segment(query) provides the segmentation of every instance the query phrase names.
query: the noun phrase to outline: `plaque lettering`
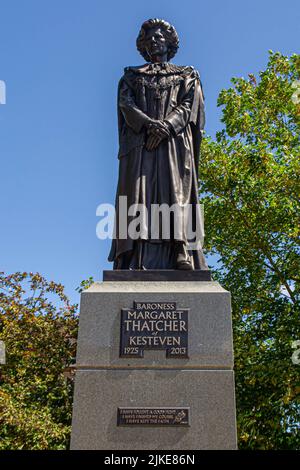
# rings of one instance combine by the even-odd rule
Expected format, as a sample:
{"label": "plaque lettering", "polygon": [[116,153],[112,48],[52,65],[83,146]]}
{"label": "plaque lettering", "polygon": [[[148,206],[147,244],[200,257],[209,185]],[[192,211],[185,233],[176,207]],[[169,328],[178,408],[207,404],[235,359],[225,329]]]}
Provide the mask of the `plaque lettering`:
{"label": "plaque lettering", "polygon": [[178,309],[175,302],[135,302],[132,309],[123,308],[121,311],[121,328],[120,357],[132,357],[143,358],[145,349],[151,349],[166,350],[166,357],[188,358],[188,309]]}
{"label": "plaque lettering", "polygon": [[173,407],[175,408],[118,408],[117,426],[189,426],[189,408]]}

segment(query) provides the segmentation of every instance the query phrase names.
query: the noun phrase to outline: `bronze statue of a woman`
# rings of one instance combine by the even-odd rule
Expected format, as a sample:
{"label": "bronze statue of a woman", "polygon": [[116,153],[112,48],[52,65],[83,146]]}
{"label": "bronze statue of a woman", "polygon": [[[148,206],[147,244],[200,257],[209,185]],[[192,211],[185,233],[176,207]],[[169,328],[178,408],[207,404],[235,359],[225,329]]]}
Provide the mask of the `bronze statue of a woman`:
{"label": "bronze statue of a woman", "polygon": [[[193,67],[174,65],[168,61],[177,53],[179,41],[175,28],[162,19],[151,19],[143,23],[137,39],[137,48],[147,63],[141,66],[126,67],[119,84],[118,97],[119,143],[119,177],[116,201],[115,237],[112,243],[109,260],[114,262],[114,269],[207,269],[201,246],[191,251],[184,221],[184,211],[177,213],[176,218],[170,218],[170,230],[167,237],[163,236],[160,227],[156,226],[156,236],[151,238],[149,214],[153,205],[162,205],[184,207],[188,205],[192,207],[192,215],[195,219],[200,210],[198,199],[198,179],[197,175],[201,138],[205,120],[202,88],[198,73]],[[139,237],[120,236],[120,196],[126,196],[128,206],[143,205],[147,210],[148,218],[140,216],[140,233]],[[161,217],[159,224],[164,222]]]}

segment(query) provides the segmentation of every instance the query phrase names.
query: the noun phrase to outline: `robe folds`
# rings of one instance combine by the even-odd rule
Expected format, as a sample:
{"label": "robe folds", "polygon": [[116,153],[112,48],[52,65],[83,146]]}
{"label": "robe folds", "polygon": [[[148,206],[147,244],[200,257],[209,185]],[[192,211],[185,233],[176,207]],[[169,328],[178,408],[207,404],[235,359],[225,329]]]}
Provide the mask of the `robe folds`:
{"label": "robe folds", "polygon": [[[161,237],[161,230],[155,240],[151,238],[150,230],[151,220],[151,204],[178,205],[182,208],[191,203],[194,218],[200,210],[198,199],[198,163],[202,133],[205,121],[204,108],[204,100],[199,75],[193,67],[176,65],[169,63],[154,63],[136,67],[127,67],[120,81],[118,91],[119,163],[119,175],[116,199],[115,234],[108,260],[114,262],[114,269],[175,269],[174,244],[179,243],[188,246],[188,235],[182,221],[176,219],[176,232],[173,225],[168,239]],[[129,237],[123,238],[119,236],[119,228],[120,196],[126,196],[128,209],[133,204],[143,204],[147,209],[147,218],[140,217],[140,235],[138,240],[134,240]],[[158,147],[152,151],[146,150],[147,131],[146,127],[151,119],[161,120],[167,123],[171,131],[170,137],[162,140]],[[189,251],[191,261],[194,269],[207,269],[201,247],[196,250]],[[136,217],[128,216],[128,224]]]}

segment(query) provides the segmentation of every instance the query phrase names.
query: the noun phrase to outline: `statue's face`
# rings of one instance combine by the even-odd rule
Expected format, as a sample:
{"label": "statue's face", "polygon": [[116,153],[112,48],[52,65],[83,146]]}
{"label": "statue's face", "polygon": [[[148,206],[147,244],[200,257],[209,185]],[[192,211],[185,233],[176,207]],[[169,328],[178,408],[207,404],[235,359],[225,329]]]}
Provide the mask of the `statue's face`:
{"label": "statue's face", "polygon": [[165,37],[163,32],[159,26],[151,28],[147,31],[145,40],[145,44],[146,50],[151,60],[152,60],[152,57],[162,56],[168,53],[168,44]]}

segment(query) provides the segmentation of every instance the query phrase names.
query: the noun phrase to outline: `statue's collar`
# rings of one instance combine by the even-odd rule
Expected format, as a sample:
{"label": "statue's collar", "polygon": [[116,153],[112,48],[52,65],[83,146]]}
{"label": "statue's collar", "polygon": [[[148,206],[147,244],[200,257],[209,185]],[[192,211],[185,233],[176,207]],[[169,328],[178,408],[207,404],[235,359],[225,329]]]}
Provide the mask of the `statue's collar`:
{"label": "statue's collar", "polygon": [[148,67],[148,71],[150,72],[159,73],[168,72],[170,71],[170,67],[168,62],[156,62],[158,63],[154,63],[144,64]]}
{"label": "statue's collar", "polygon": [[158,62],[156,63],[147,63],[141,66],[132,67],[128,67],[124,70],[126,71],[131,71],[137,74],[146,74],[153,75],[160,74],[158,75],[175,74],[181,73],[190,67],[179,66],[168,62],[164,62],[160,63]]}

